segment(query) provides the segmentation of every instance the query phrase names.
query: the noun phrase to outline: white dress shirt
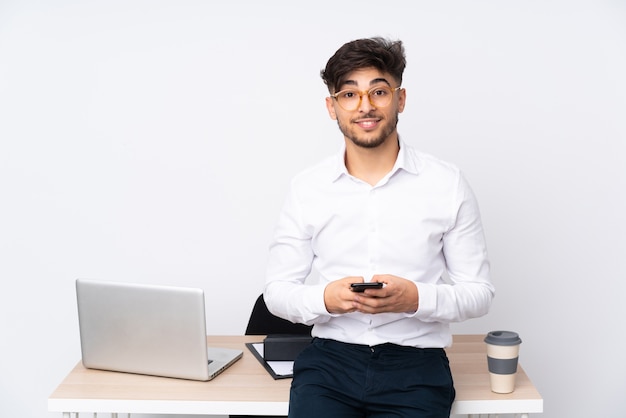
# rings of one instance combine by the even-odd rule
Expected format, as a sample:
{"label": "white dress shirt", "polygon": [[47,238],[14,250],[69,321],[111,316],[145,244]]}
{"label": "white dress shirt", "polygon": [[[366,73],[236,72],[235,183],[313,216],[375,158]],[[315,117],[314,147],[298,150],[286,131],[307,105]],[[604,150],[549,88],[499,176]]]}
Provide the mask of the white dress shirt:
{"label": "white dress shirt", "polygon": [[[459,169],[453,165],[416,150],[400,140],[400,150],[394,167],[375,187],[350,175],[344,164],[345,145],[338,154],[295,176],[280,215],[270,247],[264,296],[269,310],[276,315],[294,322],[314,324],[312,335],[350,343],[370,345],[389,343],[418,347],[445,347],[451,344],[450,323],[484,315],[488,312],[495,291],[490,279],[486,245],[478,206],[474,195]],[[416,312],[372,314],[354,313],[337,315],[327,312],[324,301],[324,288],[329,282],[349,276],[362,276],[367,282],[376,274],[392,274],[415,282],[419,292],[419,307]],[[319,276],[312,285],[306,279],[312,271]]]}

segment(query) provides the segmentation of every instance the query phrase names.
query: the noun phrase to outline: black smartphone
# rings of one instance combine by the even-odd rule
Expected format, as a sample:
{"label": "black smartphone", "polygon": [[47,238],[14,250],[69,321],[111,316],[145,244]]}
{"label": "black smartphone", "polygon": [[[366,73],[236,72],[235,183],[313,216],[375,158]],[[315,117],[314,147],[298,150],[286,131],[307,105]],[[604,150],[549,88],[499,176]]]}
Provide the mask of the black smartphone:
{"label": "black smartphone", "polygon": [[366,289],[379,289],[383,287],[383,283],[381,282],[364,282],[362,283],[352,283],[351,286],[351,290],[354,292],[362,292]]}

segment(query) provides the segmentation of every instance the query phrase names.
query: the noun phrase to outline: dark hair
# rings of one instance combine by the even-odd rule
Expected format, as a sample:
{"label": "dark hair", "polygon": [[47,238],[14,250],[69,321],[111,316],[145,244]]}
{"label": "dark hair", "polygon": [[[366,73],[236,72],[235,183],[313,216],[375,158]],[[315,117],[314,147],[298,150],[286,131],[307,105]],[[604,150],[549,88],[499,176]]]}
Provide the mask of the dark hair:
{"label": "dark hair", "polygon": [[373,67],[379,70],[391,74],[400,84],[402,81],[402,76],[406,65],[406,61],[403,44],[399,40],[393,41],[380,37],[374,37],[372,38],[360,39],[349,42],[340,47],[327,63],[326,67],[320,73],[321,77],[331,93],[334,93],[336,88],[343,84],[347,75],[355,70]]}

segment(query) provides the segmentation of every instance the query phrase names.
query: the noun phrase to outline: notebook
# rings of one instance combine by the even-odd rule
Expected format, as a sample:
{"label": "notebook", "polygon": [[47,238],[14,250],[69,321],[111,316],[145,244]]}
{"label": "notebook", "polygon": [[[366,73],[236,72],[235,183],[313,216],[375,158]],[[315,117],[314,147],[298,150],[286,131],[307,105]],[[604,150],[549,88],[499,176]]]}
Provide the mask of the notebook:
{"label": "notebook", "polygon": [[192,288],[115,282],[85,279],[76,279],[76,289],[82,360],[83,365],[87,368],[204,381],[211,380],[243,356],[242,350],[213,347],[207,347],[204,293],[202,289]]}

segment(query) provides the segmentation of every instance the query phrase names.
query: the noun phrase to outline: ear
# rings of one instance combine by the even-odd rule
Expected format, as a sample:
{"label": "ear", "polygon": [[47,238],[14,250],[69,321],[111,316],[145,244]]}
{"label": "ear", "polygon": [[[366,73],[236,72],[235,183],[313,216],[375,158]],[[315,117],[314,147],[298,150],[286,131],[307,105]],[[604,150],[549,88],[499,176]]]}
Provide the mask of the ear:
{"label": "ear", "polygon": [[326,97],[325,102],[326,102],[326,106],[330,117],[334,120],[337,120],[337,117],[334,106],[334,102],[333,98],[329,97]]}
{"label": "ear", "polygon": [[406,102],[406,90],[405,88],[401,88],[398,92],[398,113],[402,113],[404,109]]}

